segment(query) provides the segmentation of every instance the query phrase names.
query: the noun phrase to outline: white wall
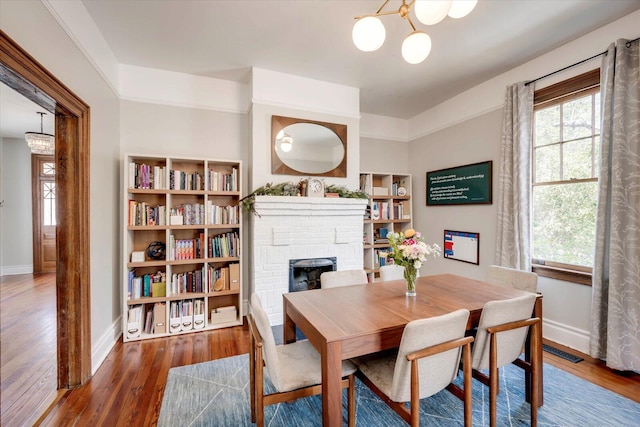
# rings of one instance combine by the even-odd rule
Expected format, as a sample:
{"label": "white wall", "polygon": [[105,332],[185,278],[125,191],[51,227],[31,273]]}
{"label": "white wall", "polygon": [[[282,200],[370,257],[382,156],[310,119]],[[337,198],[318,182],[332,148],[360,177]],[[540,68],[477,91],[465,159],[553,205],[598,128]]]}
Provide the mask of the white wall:
{"label": "white wall", "polygon": [[[226,113],[210,110],[177,107],[128,101],[121,101],[120,115],[121,125],[120,133],[122,154],[144,154],[165,156],[202,158],[213,160],[241,160],[246,164],[249,160],[249,142],[248,137],[249,123],[247,114]],[[243,171],[242,178],[246,185],[246,171]]]}
{"label": "white wall", "polygon": [[90,186],[90,260],[92,369],[96,369],[110,350],[120,330],[119,318],[120,314],[119,267],[119,178],[119,102],[117,97],[41,2],[37,1],[1,1],[0,6],[0,28],[91,107]]}
{"label": "white wall", "polygon": [[409,169],[409,144],[405,142],[399,142],[386,140],[360,137],[360,172],[395,173],[401,174],[406,173]]}
{"label": "white wall", "polygon": [[[443,233],[445,229],[480,233],[480,266],[444,258],[429,259],[422,269],[422,274],[455,273],[479,279],[484,278],[486,266],[495,263],[495,238],[497,205],[496,200],[497,182],[495,178],[499,167],[499,149],[501,134],[502,110],[497,110],[492,112],[424,137],[410,143],[410,152],[409,169],[413,177],[412,185],[413,191],[412,197],[415,228],[422,232],[427,243],[436,243],[443,246]],[[426,206],[426,172],[479,162],[493,160],[493,204],[485,205],[443,206]]]}
{"label": "white wall", "polygon": [[1,249],[0,267],[1,267],[0,275],[21,274],[29,274],[33,272],[33,256],[32,243],[33,239],[32,224],[31,155],[29,148],[24,140],[9,138],[2,138],[0,142],[1,161],[0,200],[5,200],[1,209],[0,239]]}

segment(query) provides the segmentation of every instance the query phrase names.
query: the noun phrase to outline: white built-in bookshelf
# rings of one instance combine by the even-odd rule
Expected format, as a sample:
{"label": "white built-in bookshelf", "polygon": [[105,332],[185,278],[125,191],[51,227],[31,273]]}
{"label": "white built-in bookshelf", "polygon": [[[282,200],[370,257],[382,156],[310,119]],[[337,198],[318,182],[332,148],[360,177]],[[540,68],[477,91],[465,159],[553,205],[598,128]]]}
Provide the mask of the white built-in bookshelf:
{"label": "white built-in bookshelf", "polygon": [[240,204],[241,194],[241,161],[195,159],[139,155],[126,155],[124,159],[122,241],[123,341],[129,341],[168,336],[238,325],[242,324],[242,285],[241,248],[242,224]]}
{"label": "white built-in bookshelf", "polygon": [[400,232],[412,227],[411,187],[411,175],[401,174],[370,173],[360,172],[360,189],[369,195],[369,202],[363,224],[363,264],[371,283],[379,277],[379,268],[386,263],[385,254],[389,252],[389,246],[386,232]]}

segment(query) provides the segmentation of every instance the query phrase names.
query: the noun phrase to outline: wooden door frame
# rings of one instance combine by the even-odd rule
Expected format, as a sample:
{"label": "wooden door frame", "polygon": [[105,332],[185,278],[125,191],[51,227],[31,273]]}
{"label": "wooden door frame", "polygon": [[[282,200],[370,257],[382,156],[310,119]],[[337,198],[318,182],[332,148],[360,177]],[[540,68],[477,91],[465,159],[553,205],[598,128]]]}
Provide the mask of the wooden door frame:
{"label": "wooden door frame", "polygon": [[56,283],[58,388],[70,388],[82,385],[90,378],[91,374],[89,226],[90,107],[0,29],[0,79],[35,103],[55,114],[55,133],[56,143],[55,156],[57,201],[56,206],[57,225],[56,234],[57,246]]}

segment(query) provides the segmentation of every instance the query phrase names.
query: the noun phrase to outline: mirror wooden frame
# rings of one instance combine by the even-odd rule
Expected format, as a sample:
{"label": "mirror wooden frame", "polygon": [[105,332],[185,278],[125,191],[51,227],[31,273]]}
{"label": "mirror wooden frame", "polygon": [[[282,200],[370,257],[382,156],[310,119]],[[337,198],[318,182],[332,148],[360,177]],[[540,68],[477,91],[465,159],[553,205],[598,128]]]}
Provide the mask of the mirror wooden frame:
{"label": "mirror wooden frame", "polygon": [[[303,119],[272,115],[271,132],[272,174],[288,175],[309,176],[342,177],[347,177],[347,125]],[[344,154],[342,161],[333,169],[329,171],[321,173],[311,173],[294,169],[285,164],[279,156],[276,150],[276,137],[280,131],[290,125],[301,123],[306,123],[318,125],[327,128],[337,135],[343,144]]]}

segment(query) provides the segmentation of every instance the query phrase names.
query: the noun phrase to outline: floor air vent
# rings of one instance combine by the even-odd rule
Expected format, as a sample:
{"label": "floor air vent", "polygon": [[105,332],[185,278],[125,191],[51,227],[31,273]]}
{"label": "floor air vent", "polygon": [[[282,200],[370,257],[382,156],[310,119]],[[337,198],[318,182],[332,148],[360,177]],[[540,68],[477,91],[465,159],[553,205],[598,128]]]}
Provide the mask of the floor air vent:
{"label": "floor air vent", "polygon": [[543,344],[543,350],[550,353],[554,355],[575,363],[577,363],[585,359],[582,358],[577,356],[576,356],[556,348],[550,346],[546,344]]}

